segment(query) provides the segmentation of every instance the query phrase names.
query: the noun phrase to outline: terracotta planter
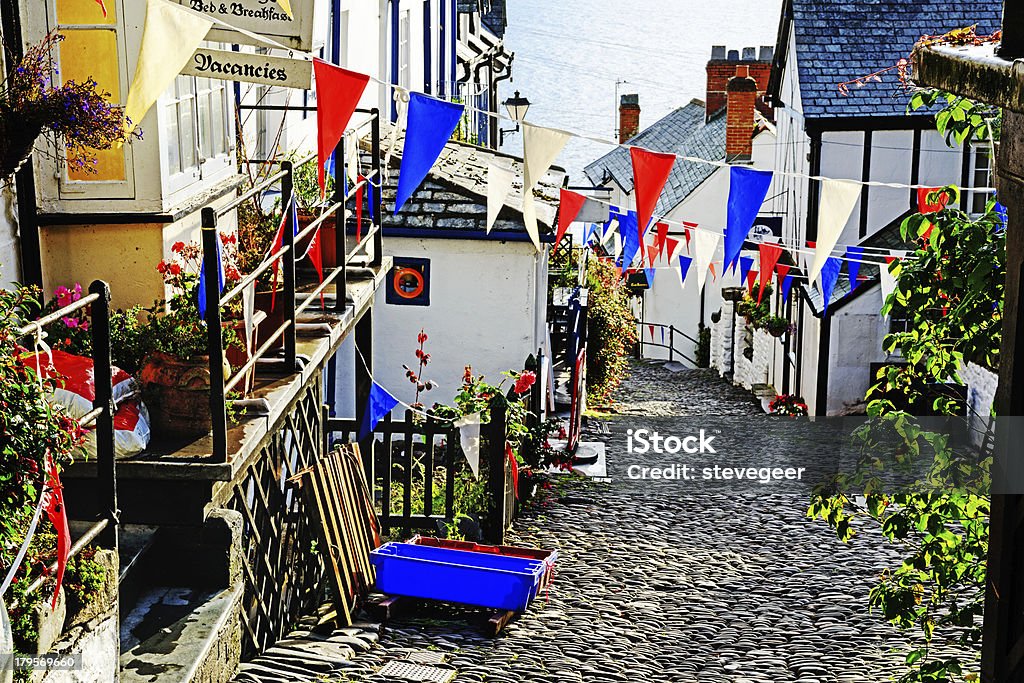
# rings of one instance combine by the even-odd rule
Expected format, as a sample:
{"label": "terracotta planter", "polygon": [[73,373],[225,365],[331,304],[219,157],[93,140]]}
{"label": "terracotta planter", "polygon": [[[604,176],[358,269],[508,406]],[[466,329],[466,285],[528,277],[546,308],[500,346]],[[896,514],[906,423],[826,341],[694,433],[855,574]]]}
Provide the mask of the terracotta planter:
{"label": "terracotta planter", "polygon": [[[324,270],[337,267],[336,250],[336,226],[334,217],[331,217],[320,226],[321,239],[320,244]],[[298,213],[298,228],[300,233],[308,227],[320,214],[306,211],[300,209]],[[296,243],[296,258],[301,257],[307,250],[312,239],[313,235],[309,236]],[[312,264],[306,259],[298,263],[298,269],[305,271],[314,272]]]}
{"label": "terracotta planter", "polygon": [[205,435],[212,430],[212,422],[210,411],[210,385],[209,357],[205,356],[184,360],[162,352],[154,352],[146,358],[139,372],[139,378],[143,386],[144,399],[151,415],[152,427],[157,434],[168,437],[195,437]]}
{"label": "terracotta planter", "polygon": [[[261,347],[285,321],[285,306],[284,301],[285,293],[283,287],[279,287],[275,293],[269,290],[256,292],[254,306],[256,311],[261,311],[267,316],[257,328],[255,346],[256,350]],[[284,336],[282,335],[268,350],[273,351],[282,349],[284,345]]]}

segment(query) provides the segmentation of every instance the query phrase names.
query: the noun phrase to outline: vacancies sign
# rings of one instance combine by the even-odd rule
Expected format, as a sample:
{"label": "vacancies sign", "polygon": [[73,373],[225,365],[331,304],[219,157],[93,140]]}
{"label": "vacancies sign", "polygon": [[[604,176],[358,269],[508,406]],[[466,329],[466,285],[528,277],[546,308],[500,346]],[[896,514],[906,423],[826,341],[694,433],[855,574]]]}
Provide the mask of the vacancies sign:
{"label": "vacancies sign", "polygon": [[[263,36],[296,50],[307,51],[312,50],[313,14],[316,0],[291,0],[291,7],[295,18],[288,17],[276,0],[174,0],[178,4],[208,15],[233,27]],[[208,34],[208,40],[240,44],[265,45],[243,34],[216,25]]]}
{"label": "vacancies sign", "polygon": [[307,89],[311,88],[312,74],[312,62],[307,60],[291,59],[266,55],[237,52],[203,48],[198,48],[182,72],[183,75],[254,83],[263,85]]}

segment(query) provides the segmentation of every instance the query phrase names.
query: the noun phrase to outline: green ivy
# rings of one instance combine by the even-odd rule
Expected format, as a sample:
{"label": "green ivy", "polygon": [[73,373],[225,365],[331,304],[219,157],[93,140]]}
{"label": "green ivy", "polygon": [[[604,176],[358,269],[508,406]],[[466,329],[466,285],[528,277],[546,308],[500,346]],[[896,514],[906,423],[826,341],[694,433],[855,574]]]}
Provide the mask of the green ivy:
{"label": "green ivy", "polygon": [[588,299],[587,379],[588,401],[595,406],[608,402],[614,389],[621,383],[628,371],[630,354],[637,342],[637,330],[631,304],[631,294],[623,279],[609,262],[594,259],[589,262],[587,273]]}

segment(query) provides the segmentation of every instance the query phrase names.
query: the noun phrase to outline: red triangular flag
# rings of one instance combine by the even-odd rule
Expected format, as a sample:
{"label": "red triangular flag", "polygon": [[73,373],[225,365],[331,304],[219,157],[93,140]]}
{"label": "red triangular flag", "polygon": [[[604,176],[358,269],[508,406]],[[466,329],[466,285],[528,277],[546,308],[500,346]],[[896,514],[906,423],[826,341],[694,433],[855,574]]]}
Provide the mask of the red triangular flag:
{"label": "red triangular flag", "polygon": [[759,271],[750,270],[747,274],[747,282],[748,294],[752,296],[753,285],[756,280]]}
{"label": "red triangular flag", "polygon": [[[323,281],[323,257],[321,247],[321,231],[319,227],[310,242],[307,252],[311,262],[318,274],[319,280],[322,285]],[[326,309],[323,293],[321,291],[321,305],[323,309]]]}
{"label": "red triangular flag", "polygon": [[710,271],[712,275],[713,280],[717,280],[717,276],[714,262],[713,262],[709,264]]}
{"label": "red triangular flag", "polygon": [[897,257],[893,256],[885,256],[885,261],[887,265],[892,263],[893,261],[897,260]]}
{"label": "red triangular flag", "polygon": [[668,179],[676,160],[675,154],[656,153],[637,147],[631,147],[630,151],[633,165],[635,195],[638,220],[638,235],[641,239],[650,220],[664,186]]}
{"label": "red triangular flag", "polygon": [[670,237],[666,237],[666,247],[667,257],[670,263],[676,252],[680,245],[680,242]]}
{"label": "red triangular flag", "polygon": [[105,18],[107,18],[108,14],[107,15],[107,10],[105,6],[104,0],[96,0],[96,2],[100,7],[102,10],[104,19]]}
{"label": "red triangular flag", "polygon": [[577,193],[564,189],[560,189],[560,204],[557,230],[556,234],[554,251],[568,230],[569,226],[574,222],[586,201],[586,197]]}
{"label": "red triangular flag", "polygon": [[658,247],[658,252],[659,256],[663,254],[667,243],[668,238],[669,224],[660,221],[656,226],[656,241],[655,243]]}
{"label": "red triangular flag", "polygon": [[62,486],[56,464],[50,459],[47,466],[47,481],[45,494],[46,498],[44,508],[50,521],[55,529],[57,537],[57,562],[56,581],[53,600],[51,605],[52,609],[56,607],[70,551],[71,544],[69,527],[64,503]]}
{"label": "red triangular flag", "polygon": [[766,283],[770,283],[771,277],[776,265],[782,254],[782,245],[766,243],[759,244],[760,270],[761,275],[758,302],[760,305]]}
{"label": "red triangular flag", "polygon": [[658,258],[660,251],[659,247],[653,244],[647,246],[648,258],[650,267],[654,268],[655,260]]}
{"label": "red triangular flag", "polygon": [[649,324],[649,329],[652,341],[653,343],[655,332],[655,328],[653,324],[651,324],[650,326]]}
{"label": "red triangular flag", "polygon": [[317,98],[318,150],[318,179],[322,198],[326,192],[325,173],[325,165],[341,139],[369,81],[369,76],[349,71],[318,59],[313,59]]}
{"label": "red triangular flag", "polygon": [[509,459],[512,479],[513,489],[516,500],[519,498],[518,480],[519,478],[518,464],[510,444],[506,444],[506,454]]}
{"label": "red triangular flag", "polygon": [[[283,237],[285,226],[291,214],[291,211],[285,211],[282,217],[282,221],[280,225],[269,253],[268,257],[278,252],[283,247]],[[271,290],[271,311],[274,310],[276,303],[276,295],[277,285],[280,263],[280,259],[275,259],[272,267],[273,273],[273,282]]]}
{"label": "red triangular flag", "polygon": [[688,222],[683,221],[685,237],[687,249],[688,253],[692,254],[690,247],[691,240],[692,236],[692,231],[698,227],[698,223]]}
{"label": "red triangular flag", "polygon": [[789,273],[791,266],[787,265],[779,264],[776,266],[776,270],[778,281],[779,286],[781,290],[786,277]]}

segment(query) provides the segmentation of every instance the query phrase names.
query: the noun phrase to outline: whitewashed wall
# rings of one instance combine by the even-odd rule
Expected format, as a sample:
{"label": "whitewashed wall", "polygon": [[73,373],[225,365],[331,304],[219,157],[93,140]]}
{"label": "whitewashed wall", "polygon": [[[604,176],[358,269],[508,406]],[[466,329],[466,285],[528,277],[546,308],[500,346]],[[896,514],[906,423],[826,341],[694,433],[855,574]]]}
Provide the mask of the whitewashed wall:
{"label": "whitewashed wall", "polygon": [[5,184],[0,192],[0,287],[8,288],[21,279],[21,269],[17,227],[17,201],[15,192],[12,184]]}
{"label": "whitewashed wall", "polygon": [[831,315],[827,415],[840,414],[850,407],[863,402],[867,391],[873,383],[870,371],[870,364],[894,359],[883,351],[882,344],[888,329],[888,321],[879,314],[881,303],[881,290],[877,285]]}
{"label": "whitewashed wall", "polygon": [[[428,404],[436,401],[450,404],[459,388],[466,364],[495,384],[501,382],[503,370],[521,370],[526,357],[545,345],[540,334],[546,314],[546,256],[538,254],[530,243],[387,237],[384,249],[389,255],[430,259],[430,307],[387,304],[384,285],[378,292],[374,308],[374,378],[406,404],[413,401],[415,390],[405,377],[403,364],[415,367],[416,336],[422,328],[430,336],[425,350],[433,356],[424,377],[441,385],[421,399]],[[354,385],[351,341],[347,341],[339,354],[338,377],[344,400],[339,405],[339,413],[355,406],[346,395]]]}
{"label": "whitewashed wall", "polygon": [[976,445],[980,445],[984,437],[984,433],[991,426],[993,405],[998,384],[998,375],[987,369],[972,363],[967,363],[960,371],[960,378],[968,388],[969,423],[972,442]]}

